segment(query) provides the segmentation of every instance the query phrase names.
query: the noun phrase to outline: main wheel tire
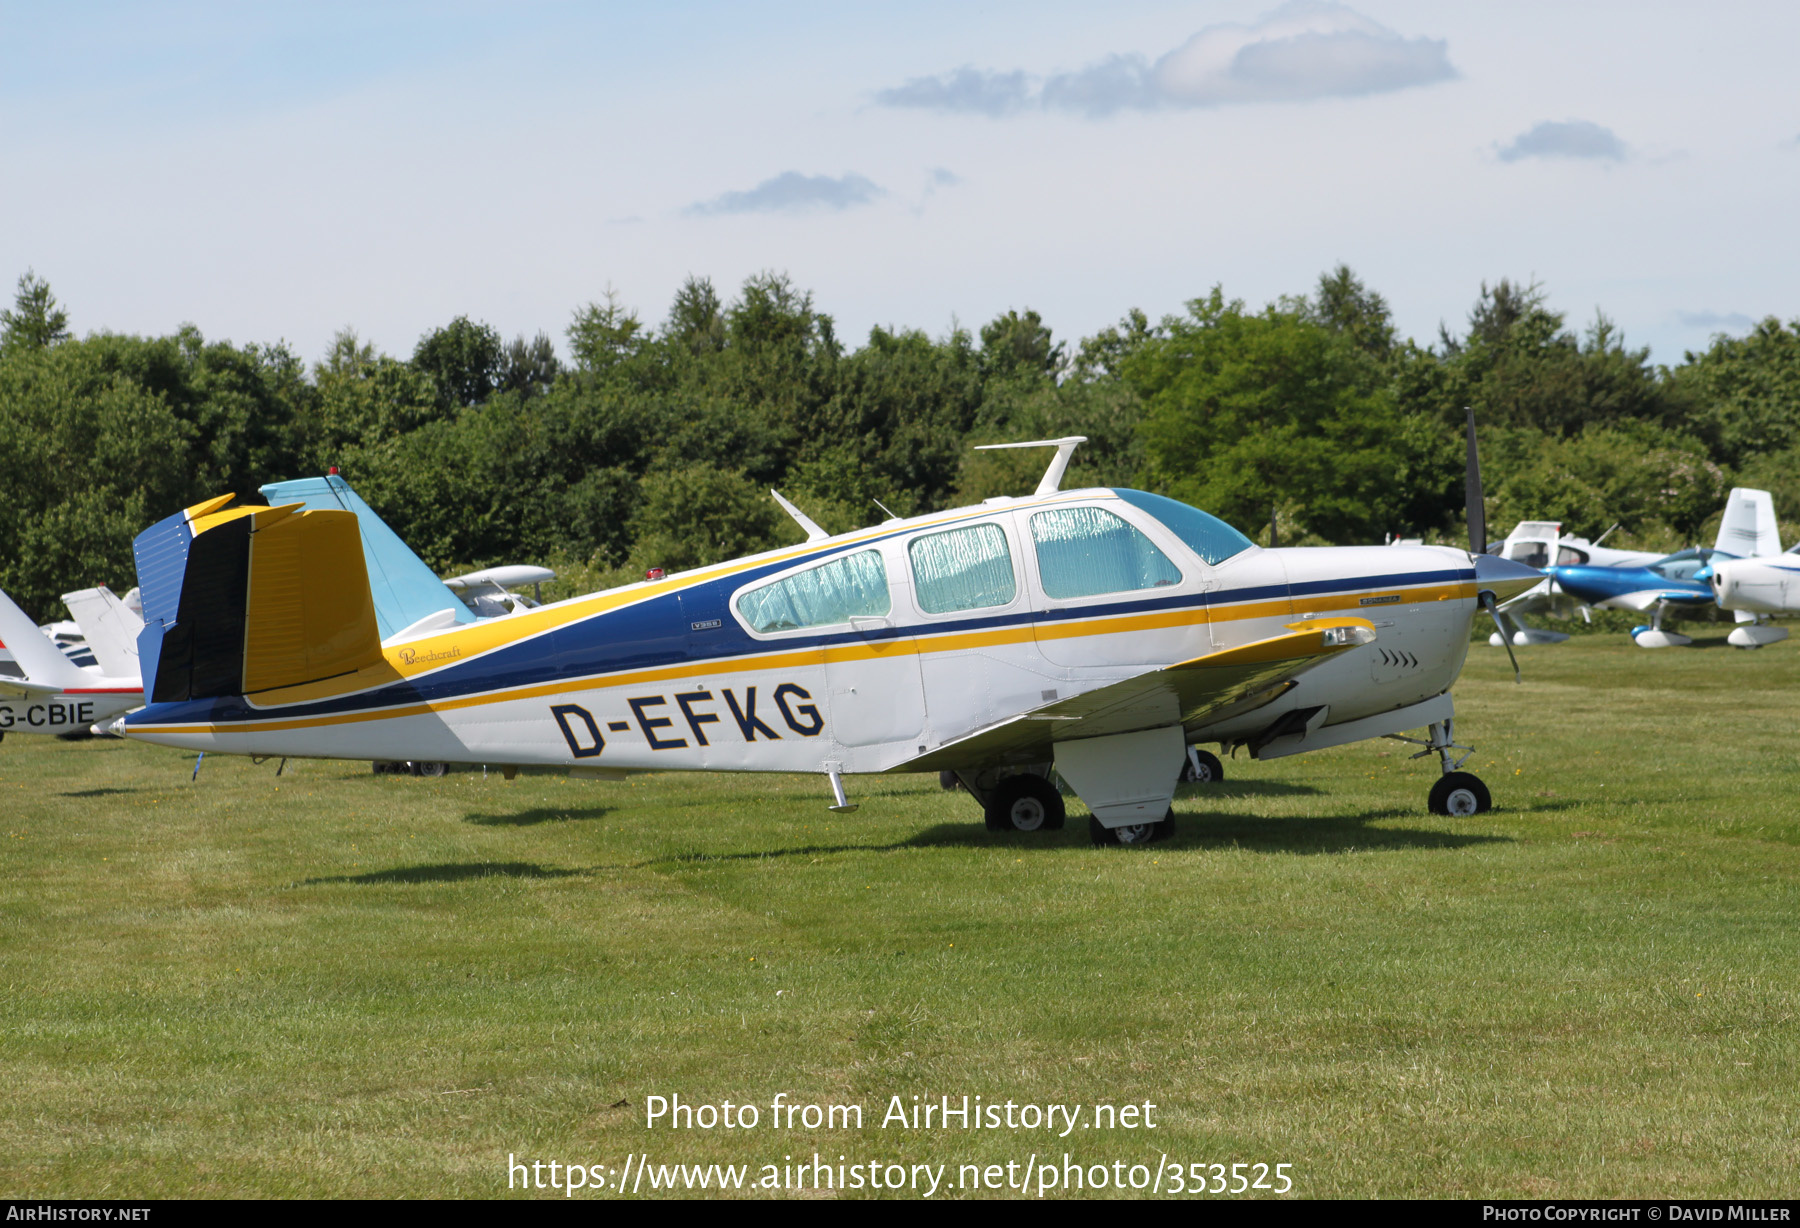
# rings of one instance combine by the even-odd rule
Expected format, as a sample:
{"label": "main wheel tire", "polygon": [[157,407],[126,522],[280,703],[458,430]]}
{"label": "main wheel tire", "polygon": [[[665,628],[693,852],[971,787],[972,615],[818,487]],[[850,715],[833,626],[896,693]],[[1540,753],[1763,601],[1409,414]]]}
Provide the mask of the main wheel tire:
{"label": "main wheel tire", "polygon": [[1090,817],[1089,824],[1090,839],[1095,846],[1121,845],[1135,846],[1166,838],[1173,834],[1174,824],[1172,809],[1160,822],[1133,824],[1108,828],[1096,818]]}
{"label": "main wheel tire", "polygon": [[1067,813],[1061,795],[1047,779],[1033,774],[1021,774],[1003,779],[992,792],[986,812],[986,823],[989,830],[1028,832],[1062,829]]}
{"label": "main wheel tire", "polygon": [[939,778],[940,789],[947,791],[953,791],[962,787],[960,779],[953,770],[945,769],[940,771]]}
{"label": "main wheel tire", "polygon": [[[1224,779],[1224,773],[1221,761],[1214,755],[1208,752],[1195,750],[1190,756],[1184,756],[1182,771],[1179,779],[1184,783],[1221,783]],[[1195,765],[1197,759],[1199,766],[1197,771]]]}
{"label": "main wheel tire", "polygon": [[1467,817],[1487,812],[1492,809],[1491,795],[1483,782],[1472,774],[1464,772],[1451,772],[1443,775],[1431,790],[1428,801],[1430,813],[1455,817]]}
{"label": "main wheel tire", "polygon": [[420,776],[430,778],[440,778],[446,775],[449,767],[447,763],[439,761],[417,763],[417,771]]}

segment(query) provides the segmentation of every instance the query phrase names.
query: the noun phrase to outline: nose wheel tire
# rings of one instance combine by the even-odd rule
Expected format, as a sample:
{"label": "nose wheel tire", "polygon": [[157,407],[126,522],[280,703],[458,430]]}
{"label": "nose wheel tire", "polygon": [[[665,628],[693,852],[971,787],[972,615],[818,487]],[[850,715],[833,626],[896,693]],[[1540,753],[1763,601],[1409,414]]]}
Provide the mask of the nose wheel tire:
{"label": "nose wheel tire", "polygon": [[1175,831],[1175,818],[1172,807],[1161,821],[1152,823],[1132,824],[1110,828],[1104,826],[1097,818],[1089,817],[1089,829],[1091,842],[1097,846],[1115,845],[1134,846],[1172,838]]}
{"label": "nose wheel tire", "polygon": [[1032,774],[1021,774],[1003,779],[991,793],[985,816],[987,830],[1027,832],[1058,830],[1064,826],[1066,813],[1062,796],[1046,778]]}
{"label": "nose wheel tire", "polygon": [[1441,776],[1430,792],[1428,806],[1430,813],[1455,817],[1466,817],[1488,812],[1492,807],[1490,794],[1484,783],[1470,772],[1450,772]]}
{"label": "nose wheel tire", "polygon": [[1214,755],[1208,752],[1195,750],[1184,758],[1182,770],[1179,779],[1185,783],[1221,783],[1224,779],[1224,772],[1221,761]]}

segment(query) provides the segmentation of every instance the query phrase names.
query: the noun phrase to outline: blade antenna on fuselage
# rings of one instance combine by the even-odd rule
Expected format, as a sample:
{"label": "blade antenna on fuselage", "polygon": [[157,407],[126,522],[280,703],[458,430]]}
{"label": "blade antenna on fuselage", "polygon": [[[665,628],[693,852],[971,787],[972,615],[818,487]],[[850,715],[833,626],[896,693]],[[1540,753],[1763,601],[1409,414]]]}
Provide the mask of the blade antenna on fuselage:
{"label": "blade antenna on fuselage", "polygon": [[786,498],[777,490],[771,489],[770,493],[780,506],[799,526],[806,534],[806,541],[815,541],[827,539],[830,534],[808,517],[795,505]]}

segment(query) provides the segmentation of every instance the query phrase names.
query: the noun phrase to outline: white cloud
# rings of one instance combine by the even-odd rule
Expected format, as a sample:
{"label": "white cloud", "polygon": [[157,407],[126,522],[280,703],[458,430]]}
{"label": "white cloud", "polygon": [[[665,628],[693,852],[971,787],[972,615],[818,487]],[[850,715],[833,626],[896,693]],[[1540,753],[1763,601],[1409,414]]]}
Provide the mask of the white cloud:
{"label": "white cloud", "polygon": [[1022,109],[1030,102],[1030,85],[1026,74],[1021,71],[1005,73],[986,71],[966,66],[956,70],[935,76],[913,78],[903,85],[878,92],[876,98],[882,105],[1001,116]]}
{"label": "white cloud", "polygon": [[1744,330],[1754,327],[1755,321],[1747,315],[1742,313],[1720,313],[1712,310],[1684,311],[1675,314],[1682,325],[1691,328],[1714,330]]}
{"label": "white cloud", "polygon": [[1206,28],[1158,62],[1152,74],[1155,93],[1173,105],[1208,106],[1237,102],[1294,101],[1385,92],[1455,78],[1444,41],[1421,38],[1408,39],[1340,4],[1296,0],[1252,25],[1227,24]]}
{"label": "white cloud", "polygon": [[1444,40],[1406,37],[1342,5],[1321,0],[1295,0],[1251,24],[1227,23],[1206,27],[1153,63],[1141,53],[1114,54],[1079,70],[1050,74],[1035,91],[1024,71],[994,72],[965,67],[936,77],[914,78],[904,86],[879,92],[876,99],[884,105],[1003,116],[1034,106],[1100,117],[1126,109],[1211,107],[1236,103],[1299,101],[1380,93],[1456,78]]}
{"label": "white cloud", "polygon": [[1570,120],[1560,122],[1546,121],[1515,137],[1511,144],[1498,150],[1501,161],[1511,162],[1530,157],[1624,161],[1629,151],[1625,143],[1609,129],[1586,120]]}
{"label": "white cloud", "polygon": [[744,191],[729,191],[711,199],[690,205],[682,212],[696,216],[766,212],[801,212],[818,209],[840,210],[869,203],[886,194],[884,190],[861,174],[849,173],[837,178],[823,175],[809,176],[796,171],[788,171]]}

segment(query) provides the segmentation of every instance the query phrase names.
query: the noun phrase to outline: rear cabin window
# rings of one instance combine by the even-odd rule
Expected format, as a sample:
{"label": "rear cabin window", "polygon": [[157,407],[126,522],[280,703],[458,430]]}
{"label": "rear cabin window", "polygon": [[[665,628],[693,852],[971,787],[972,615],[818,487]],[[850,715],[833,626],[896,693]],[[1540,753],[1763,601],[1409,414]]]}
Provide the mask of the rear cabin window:
{"label": "rear cabin window", "polygon": [[925,612],[936,614],[1007,605],[1016,597],[1016,585],[1010,551],[1004,531],[997,524],[985,523],[913,539],[909,547],[918,603]]}
{"label": "rear cabin window", "polygon": [[890,613],[891,603],[885,566],[878,551],[861,551],[742,594],[735,605],[749,626],[759,634],[847,623],[854,616],[882,617]]}
{"label": "rear cabin window", "polygon": [[1030,522],[1045,596],[1055,599],[1071,599],[1179,584],[1182,578],[1179,569],[1142,533],[1113,513],[1094,506],[1052,509],[1032,515]]}

